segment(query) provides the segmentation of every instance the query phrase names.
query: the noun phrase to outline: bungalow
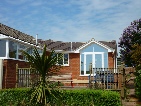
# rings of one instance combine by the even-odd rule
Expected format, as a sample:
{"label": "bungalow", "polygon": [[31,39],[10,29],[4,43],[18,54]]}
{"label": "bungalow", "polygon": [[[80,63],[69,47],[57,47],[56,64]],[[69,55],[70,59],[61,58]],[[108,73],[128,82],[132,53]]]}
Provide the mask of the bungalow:
{"label": "bungalow", "polygon": [[40,51],[44,44],[46,44],[48,50],[54,49],[56,52],[60,52],[63,53],[63,67],[60,71],[64,73],[72,73],[72,80],[78,84],[85,85],[81,82],[86,82],[83,80],[88,80],[88,76],[90,72],[89,67],[90,64],[92,64],[92,68],[116,68],[117,66],[117,45],[115,40],[109,42],[103,41],[97,41],[93,38],[87,42],[67,42],[48,40],[44,40],[38,39],[26,34],[14,29],[2,24],[0,24],[0,49],[1,47],[0,54],[0,59],[3,60],[3,69],[1,70],[1,77],[2,75],[4,80],[0,81],[2,84],[2,88],[14,88],[16,83],[16,64],[18,63],[20,68],[21,67],[29,67],[29,66],[25,61],[25,60],[20,51],[25,49],[28,53],[32,53],[32,51],[34,46],[38,47],[39,51]]}

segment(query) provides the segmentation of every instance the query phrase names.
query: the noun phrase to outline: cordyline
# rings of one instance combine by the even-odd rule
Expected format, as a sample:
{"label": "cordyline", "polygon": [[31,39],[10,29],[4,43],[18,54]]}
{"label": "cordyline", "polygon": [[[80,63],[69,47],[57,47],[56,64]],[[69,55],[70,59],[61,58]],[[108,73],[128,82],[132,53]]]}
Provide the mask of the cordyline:
{"label": "cordyline", "polygon": [[46,44],[43,49],[43,52],[41,56],[40,53],[39,53],[37,48],[35,47],[34,46],[33,53],[31,54],[27,53],[29,52],[23,51],[22,52],[23,54],[27,60],[31,65],[34,69],[35,68],[34,74],[38,74],[40,78],[39,78],[40,80],[35,83],[32,87],[31,91],[31,95],[30,102],[32,103],[33,101],[36,102],[37,105],[38,103],[46,106],[48,104],[47,101],[47,97],[52,96],[54,95],[51,93],[51,89],[49,87],[49,81],[47,79],[49,78],[47,77],[53,74],[53,73],[58,71],[61,68],[59,63],[58,62],[62,60],[62,54],[58,53],[55,53],[55,52],[53,49],[48,56],[46,53]]}

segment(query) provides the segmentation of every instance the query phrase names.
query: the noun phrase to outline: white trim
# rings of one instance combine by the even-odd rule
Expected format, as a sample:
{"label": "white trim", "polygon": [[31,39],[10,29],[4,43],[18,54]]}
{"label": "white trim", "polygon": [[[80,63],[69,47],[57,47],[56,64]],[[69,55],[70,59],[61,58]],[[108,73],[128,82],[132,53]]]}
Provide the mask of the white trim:
{"label": "white trim", "polygon": [[9,58],[9,40],[7,38],[6,43],[6,58]]}
{"label": "white trim", "polygon": [[102,68],[104,68],[104,53],[103,51],[102,58]]}
{"label": "white trim", "polygon": [[24,60],[13,58],[12,58],[0,57],[0,59],[9,59],[21,61],[26,61],[28,60]]}
{"label": "white trim", "polygon": [[[23,43],[28,45],[35,46],[40,48],[40,46],[35,45],[37,44],[32,44],[28,42],[23,41],[19,39],[13,38],[15,37],[8,36],[1,34],[0,35],[0,39],[9,39],[14,41],[18,41],[19,43]],[[34,40],[34,39],[33,38],[33,40]]]}
{"label": "white trim", "polygon": [[8,36],[1,34],[0,35],[0,39],[4,39],[9,38]]}
{"label": "white trim", "polygon": [[[63,56],[63,65],[61,66],[69,66],[69,54],[68,53],[64,53]],[[64,54],[68,54],[68,64],[64,64]]]}
{"label": "white trim", "polygon": [[70,51],[60,50],[54,50],[55,52],[62,53],[76,53],[74,51]]}
{"label": "white trim", "polygon": [[15,43],[17,44],[16,56],[16,59],[18,59],[19,55],[18,56],[19,52],[18,50],[19,48],[19,44]]}

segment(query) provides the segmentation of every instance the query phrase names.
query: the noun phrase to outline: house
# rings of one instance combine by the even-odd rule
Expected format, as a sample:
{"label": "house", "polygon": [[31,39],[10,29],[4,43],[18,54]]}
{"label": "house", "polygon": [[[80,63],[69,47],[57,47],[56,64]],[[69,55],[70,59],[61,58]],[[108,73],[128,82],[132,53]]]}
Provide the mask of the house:
{"label": "house", "polygon": [[20,50],[25,50],[29,53],[32,53],[33,47],[36,46],[40,51],[44,44],[48,45],[47,46],[48,51],[49,53],[49,50],[53,49],[57,52],[63,53],[63,65],[62,63],[63,68],[60,71],[64,73],[72,73],[72,78],[77,85],[85,85],[88,81],[88,77],[90,72],[89,69],[89,65],[91,64],[92,68],[116,68],[117,66],[117,45],[115,40],[109,42],[103,41],[97,41],[93,38],[87,42],[67,42],[48,40],[44,40],[38,39],[26,34],[14,29],[2,24],[0,24],[0,49],[1,47],[0,53],[0,57],[3,61],[3,79],[2,83],[3,88],[13,88],[15,87],[16,79],[16,64],[18,63],[20,67],[29,67],[29,66],[25,61],[24,57],[21,53]]}

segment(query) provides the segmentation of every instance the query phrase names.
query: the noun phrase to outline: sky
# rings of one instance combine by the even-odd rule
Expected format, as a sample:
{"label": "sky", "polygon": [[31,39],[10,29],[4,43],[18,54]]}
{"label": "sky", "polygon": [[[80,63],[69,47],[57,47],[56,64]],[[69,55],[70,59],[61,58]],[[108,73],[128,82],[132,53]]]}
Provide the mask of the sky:
{"label": "sky", "polygon": [[38,35],[38,39],[42,39],[46,40],[51,39],[55,41],[74,42],[86,42],[93,38],[97,41],[109,41],[116,40],[118,43],[120,36],[121,38],[124,29],[129,26],[131,22],[140,18],[141,18],[141,0],[0,0],[0,23],[4,24],[15,29],[27,34],[35,37],[37,33]]}

